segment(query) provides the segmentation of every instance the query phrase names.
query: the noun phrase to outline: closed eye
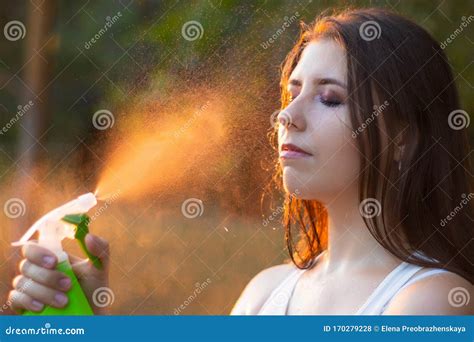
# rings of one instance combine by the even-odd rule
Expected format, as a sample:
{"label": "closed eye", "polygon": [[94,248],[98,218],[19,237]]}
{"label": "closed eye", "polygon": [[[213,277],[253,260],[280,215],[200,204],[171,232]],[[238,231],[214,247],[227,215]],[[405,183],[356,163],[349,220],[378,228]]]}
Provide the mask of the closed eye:
{"label": "closed eye", "polygon": [[343,102],[337,99],[326,98],[326,97],[319,95],[318,98],[320,102],[324,105],[328,107],[336,107],[341,105],[342,103]]}

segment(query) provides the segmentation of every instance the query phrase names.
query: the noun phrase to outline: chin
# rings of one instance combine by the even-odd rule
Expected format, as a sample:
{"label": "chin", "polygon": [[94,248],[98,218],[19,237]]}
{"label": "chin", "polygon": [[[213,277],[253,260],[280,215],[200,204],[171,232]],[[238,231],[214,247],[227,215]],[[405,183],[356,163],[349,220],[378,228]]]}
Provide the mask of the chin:
{"label": "chin", "polygon": [[285,192],[299,199],[311,199],[311,195],[308,190],[308,186],[303,183],[302,178],[294,175],[288,174],[284,172],[283,177],[283,184]]}
{"label": "chin", "polygon": [[304,182],[305,179],[310,179],[311,175],[296,175],[291,172],[283,172],[283,184],[285,192],[293,196],[298,199],[305,200],[316,200],[320,202],[325,203],[328,197],[330,197],[332,192],[326,188],[327,182],[320,184],[321,182],[313,176],[309,182],[305,183]]}

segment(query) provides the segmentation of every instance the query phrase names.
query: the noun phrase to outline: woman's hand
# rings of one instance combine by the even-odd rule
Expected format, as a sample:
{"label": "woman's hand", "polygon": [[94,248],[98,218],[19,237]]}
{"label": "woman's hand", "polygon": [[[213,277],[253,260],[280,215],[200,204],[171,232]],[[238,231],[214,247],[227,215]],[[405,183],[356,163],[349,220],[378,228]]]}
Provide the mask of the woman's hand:
{"label": "woman's hand", "polygon": [[[23,246],[22,251],[24,258],[19,265],[20,273],[13,281],[13,289],[9,295],[9,301],[13,310],[20,312],[24,309],[37,312],[42,310],[45,304],[61,309],[69,302],[66,293],[71,287],[71,280],[63,273],[55,269],[58,261],[56,255],[51,251],[32,242]],[[69,258],[74,272],[95,313],[95,314],[104,314],[104,308],[95,307],[92,296],[96,288],[108,286],[109,254],[109,245],[107,241],[97,236],[88,234],[85,240],[88,250],[101,259],[103,270],[97,270],[89,260],[70,255]]]}

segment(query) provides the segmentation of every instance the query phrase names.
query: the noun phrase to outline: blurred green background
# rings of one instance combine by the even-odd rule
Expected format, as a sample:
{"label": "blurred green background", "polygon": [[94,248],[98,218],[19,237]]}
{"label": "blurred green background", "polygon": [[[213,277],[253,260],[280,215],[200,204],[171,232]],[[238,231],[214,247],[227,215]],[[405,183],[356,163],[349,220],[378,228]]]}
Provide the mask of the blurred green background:
{"label": "blurred green background", "polygon": [[[9,245],[43,210],[36,206],[42,194],[50,196],[49,207],[59,203],[56,199],[89,191],[94,185],[104,157],[101,145],[110,133],[94,128],[92,118],[95,112],[105,108],[116,113],[138,98],[152,98],[166,104],[176,104],[199,84],[216,86],[232,102],[235,113],[234,138],[230,143],[236,153],[229,156],[219,170],[221,177],[210,184],[194,187],[194,193],[182,189],[166,195],[166,199],[130,204],[117,203],[94,223],[92,230],[110,240],[113,254],[110,286],[116,298],[109,308],[113,314],[172,314],[186,302],[178,314],[227,314],[250,278],[262,269],[282,262],[286,256],[277,197],[275,206],[260,205],[260,199],[271,174],[272,151],[267,140],[270,114],[279,107],[279,66],[297,37],[299,20],[310,22],[324,9],[331,7],[360,6],[376,6],[389,8],[409,17],[424,27],[442,43],[474,12],[472,1],[286,1],[231,1],[219,0],[197,1],[81,1],[49,0],[4,2],[0,11],[0,22],[3,28],[13,20],[23,23],[25,30],[19,39],[6,39],[6,33],[0,38],[0,126],[5,127],[20,109],[32,101],[34,105],[0,135],[0,177],[2,206],[10,197],[21,198],[26,204],[26,213],[15,220],[2,214],[1,303],[5,301],[19,256]],[[469,25],[446,48],[461,95],[462,108],[469,113],[474,113],[473,23]],[[188,197],[205,198],[205,213],[192,221],[181,216],[179,204]],[[197,39],[185,39],[182,26],[191,21],[198,22],[202,29]],[[62,169],[74,170],[75,186],[62,185]],[[195,297],[195,289],[210,278],[209,285]],[[267,225],[263,221],[271,215],[277,217]],[[48,167],[44,170],[37,167],[46,163]]]}

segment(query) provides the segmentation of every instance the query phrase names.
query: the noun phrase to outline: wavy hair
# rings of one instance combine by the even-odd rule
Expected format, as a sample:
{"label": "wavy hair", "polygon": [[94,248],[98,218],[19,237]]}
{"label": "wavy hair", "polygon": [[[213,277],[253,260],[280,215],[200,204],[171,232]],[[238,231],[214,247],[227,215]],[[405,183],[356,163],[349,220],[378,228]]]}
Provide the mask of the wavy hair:
{"label": "wavy hair", "polygon": [[[469,160],[470,149],[467,130],[459,125],[459,120],[467,120],[460,108],[457,90],[447,58],[440,46],[423,28],[408,19],[384,9],[368,8],[321,14],[310,26],[302,23],[300,37],[283,62],[281,72],[281,108],[285,108],[289,102],[288,81],[306,45],[317,39],[331,39],[342,45],[347,55],[348,104],[353,128],[354,141],[360,152],[359,199],[361,203],[369,199],[380,206],[380,215],[363,215],[365,223],[373,237],[385,248],[398,258],[421,266],[447,269],[473,282],[473,222],[474,218],[471,167]],[[324,205],[316,200],[304,200],[285,193],[283,221],[287,248],[292,261],[298,268],[309,268],[317,255],[328,247],[328,213]],[[282,189],[282,170],[277,162],[274,179]],[[374,106],[382,107],[386,100],[389,104],[373,121]],[[274,148],[277,148],[278,124],[270,134]],[[393,160],[402,143],[404,148],[399,164]],[[390,141],[384,145],[380,127],[384,127]]]}

